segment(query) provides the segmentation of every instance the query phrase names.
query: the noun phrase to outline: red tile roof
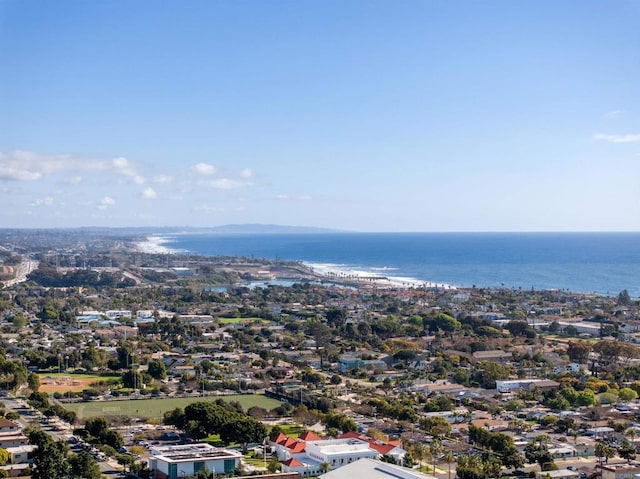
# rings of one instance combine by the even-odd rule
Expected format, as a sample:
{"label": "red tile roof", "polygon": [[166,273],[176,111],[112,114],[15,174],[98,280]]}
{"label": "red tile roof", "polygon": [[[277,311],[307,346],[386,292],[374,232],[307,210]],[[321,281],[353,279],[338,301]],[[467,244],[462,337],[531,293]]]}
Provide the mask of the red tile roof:
{"label": "red tile roof", "polygon": [[284,465],[288,467],[300,467],[305,465],[298,460],[294,458],[292,458],[288,460],[283,462],[283,466]]}
{"label": "red tile roof", "polygon": [[321,437],[316,434],[312,431],[304,431],[299,437],[299,439],[306,441],[312,441],[321,440]]}
{"label": "red tile roof", "polygon": [[288,448],[291,453],[301,453],[305,451],[306,443],[303,441],[298,441],[292,446]]}

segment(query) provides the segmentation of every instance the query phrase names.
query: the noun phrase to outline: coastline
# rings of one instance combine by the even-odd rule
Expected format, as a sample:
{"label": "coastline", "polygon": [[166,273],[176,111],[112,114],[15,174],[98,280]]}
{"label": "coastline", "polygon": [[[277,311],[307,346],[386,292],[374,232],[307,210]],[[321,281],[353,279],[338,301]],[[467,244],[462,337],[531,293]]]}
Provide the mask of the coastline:
{"label": "coastline", "polygon": [[134,249],[138,252],[149,254],[177,254],[181,251],[164,246],[171,242],[171,238],[164,236],[158,236],[152,235],[147,237],[142,241],[138,241],[134,243]]}
{"label": "coastline", "polygon": [[[552,235],[522,235],[502,234],[483,236],[463,234],[385,235],[374,234],[368,235],[229,235],[217,236],[177,234],[158,231],[138,238],[132,245],[136,251],[151,254],[180,254],[207,257],[219,256],[255,260],[296,262],[303,266],[309,276],[322,281],[348,283],[360,287],[465,289],[470,288],[564,290],[583,294],[614,295],[626,288],[633,298],[640,295],[636,281],[640,266],[640,243],[631,241],[640,235],[613,235],[604,243],[600,234],[563,236],[559,239]],[[279,274],[274,270],[272,276]]]}
{"label": "coastline", "polygon": [[[459,288],[451,284],[425,281],[409,277],[386,275],[382,273],[397,271],[399,268],[381,267],[373,267],[368,269],[358,269],[350,268],[345,265],[329,263],[315,263],[299,259],[299,263],[309,270],[311,276],[319,280],[325,280],[333,282],[342,282],[367,287],[398,289],[429,288],[438,288],[448,290],[454,290]],[[143,240],[134,242],[135,251],[147,254],[168,254],[173,255],[182,253],[189,254],[195,254],[188,251],[171,248],[167,245],[173,242],[171,236],[155,235],[149,235]]]}
{"label": "coastline", "polygon": [[332,281],[346,281],[366,285],[367,284],[378,287],[410,289],[411,288],[437,288],[449,290],[454,290],[458,288],[450,284],[419,280],[414,278],[398,276],[388,276],[381,274],[381,272],[398,270],[395,268],[370,268],[371,271],[352,269],[348,268],[344,265],[329,263],[315,263],[302,261],[303,265],[308,268],[315,274],[325,279]]}

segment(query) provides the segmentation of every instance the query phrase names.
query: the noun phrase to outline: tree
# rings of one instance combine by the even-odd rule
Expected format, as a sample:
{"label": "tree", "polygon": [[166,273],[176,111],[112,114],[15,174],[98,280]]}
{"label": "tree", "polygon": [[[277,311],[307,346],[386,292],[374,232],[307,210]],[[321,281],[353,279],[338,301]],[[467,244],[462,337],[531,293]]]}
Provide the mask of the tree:
{"label": "tree", "polygon": [[636,450],[635,446],[625,439],[617,450],[618,455],[622,458],[630,462],[636,458]]}
{"label": "tree", "polygon": [[276,456],[272,456],[267,465],[267,471],[272,474],[279,472],[280,468],[280,463],[277,458]]}
{"label": "tree", "polygon": [[121,341],[117,347],[116,350],[118,358],[118,365],[117,365],[119,369],[127,369],[132,365],[136,363],[136,357],[134,354],[134,348],[133,344],[129,341]]}
{"label": "tree", "polygon": [[460,454],[457,460],[456,471],[458,479],[484,479],[485,477],[482,458],[476,454],[472,454],[468,455],[464,454]]}
{"label": "tree", "polygon": [[422,461],[425,455],[426,451],[426,449],[423,443],[419,442],[414,442],[411,448],[411,453],[414,458],[418,461],[418,466],[420,471],[422,468]]}
{"label": "tree", "polygon": [[449,422],[441,416],[430,416],[432,417],[420,418],[420,427],[424,430],[429,434],[438,437],[444,436],[448,435],[451,431],[451,426]]}
{"label": "tree", "polygon": [[39,390],[40,384],[40,380],[39,375],[33,372],[31,372],[28,376],[27,382],[28,386],[32,391],[36,392]]}
{"label": "tree", "polygon": [[512,336],[516,337],[520,336],[529,337],[535,337],[536,333],[529,325],[526,321],[511,321],[504,326],[509,332]]}
{"label": "tree", "polygon": [[130,370],[123,373],[122,378],[122,382],[124,387],[134,389],[141,389],[143,382],[143,375],[139,372]]}
{"label": "tree", "polygon": [[429,329],[432,331],[437,331],[439,330],[450,334],[461,328],[461,323],[451,316],[445,313],[438,313],[433,319],[429,321]]}
{"label": "tree", "polygon": [[436,439],[434,439],[431,443],[429,447],[429,452],[432,458],[433,462],[433,473],[435,476],[436,468],[436,464],[438,456],[443,450],[442,444],[441,444],[440,440]]}
{"label": "tree", "polygon": [[625,402],[634,401],[638,396],[637,392],[631,388],[625,387],[626,388],[621,388],[618,393],[618,396],[620,400]]}
{"label": "tree", "polygon": [[128,454],[118,454],[116,457],[117,462],[122,466],[125,473],[129,468],[129,471],[135,462],[135,458],[132,456]]}
{"label": "tree", "polygon": [[97,438],[101,436],[109,429],[109,425],[106,419],[101,417],[97,417],[93,418],[88,418],[85,423],[85,427],[84,428],[90,436]]}
{"label": "tree", "polygon": [[597,400],[594,392],[590,389],[585,389],[577,394],[576,405],[581,406],[592,406],[596,404]]}
{"label": "tree", "polygon": [[525,446],[524,453],[528,463],[538,463],[541,467],[545,464],[549,463],[553,463],[553,457],[548,448],[546,441],[547,438],[539,436],[535,439]]}
{"label": "tree", "polygon": [[13,316],[12,321],[14,328],[19,329],[23,328],[27,323],[27,321],[25,317],[22,313],[18,313]]}
{"label": "tree", "polygon": [[455,458],[454,454],[450,449],[446,449],[443,454],[443,460],[447,463],[448,467],[448,479],[451,479],[451,464],[455,462]]}
{"label": "tree", "polygon": [[261,442],[267,435],[267,429],[261,422],[249,417],[245,417],[231,421],[224,425],[220,433],[220,439],[227,443],[237,442],[243,445],[243,449],[246,451],[246,444],[252,442]]}
{"label": "tree", "polygon": [[595,447],[595,454],[599,461],[605,460],[607,463],[609,459],[614,457],[617,451],[612,447],[600,441],[597,441]]}
{"label": "tree", "polygon": [[592,348],[590,344],[584,341],[569,341],[567,349],[567,353],[571,361],[580,364],[585,364],[589,357],[589,353],[591,352]]}
{"label": "tree", "polygon": [[90,418],[86,420],[84,429],[88,435],[88,441],[97,444],[101,444],[110,446],[117,450],[123,446],[124,440],[119,432],[109,429],[109,425],[105,418],[98,417],[96,418]]}
{"label": "tree", "polygon": [[617,304],[621,306],[625,306],[630,304],[631,303],[631,299],[629,294],[627,290],[623,289],[619,294],[617,298]]}
{"label": "tree", "polygon": [[32,479],[50,479],[56,477],[65,477],[69,471],[69,463],[65,460],[66,454],[66,446],[62,441],[54,442],[51,437],[42,431],[36,430],[29,433],[29,441],[38,446],[33,455],[33,460]]}
{"label": "tree", "polygon": [[326,316],[327,322],[331,327],[338,328],[344,325],[346,321],[347,317],[347,311],[343,308],[331,308],[326,312]]}
{"label": "tree", "polygon": [[83,451],[79,453],[71,455],[68,460],[70,467],[69,479],[100,479],[102,475],[101,471],[97,463],[96,463],[88,452]]}
{"label": "tree", "polygon": [[154,361],[149,361],[148,366],[148,372],[151,377],[155,379],[160,380],[167,378],[167,373],[165,364],[160,360],[152,360]]}
{"label": "tree", "polygon": [[5,449],[0,448],[0,466],[7,464],[10,458],[10,456],[7,450]]}

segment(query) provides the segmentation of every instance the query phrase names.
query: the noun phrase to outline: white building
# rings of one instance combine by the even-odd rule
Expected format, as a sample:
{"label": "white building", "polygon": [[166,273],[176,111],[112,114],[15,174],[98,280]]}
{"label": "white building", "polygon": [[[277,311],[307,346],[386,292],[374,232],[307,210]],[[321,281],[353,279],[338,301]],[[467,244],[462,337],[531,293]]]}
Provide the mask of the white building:
{"label": "white building", "polygon": [[308,457],[320,463],[327,463],[330,469],[334,469],[358,460],[365,458],[374,459],[378,457],[379,453],[371,448],[367,442],[358,439],[350,438],[345,439],[340,439],[313,441],[306,442],[305,452]]}
{"label": "white building", "polygon": [[536,472],[536,479],[575,479],[579,477],[579,473],[575,471],[566,469],[559,469],[559,470]]}
{"label": "white building", "polygon": [[520,379],[516,380],[496,380],[496,389],[501,393],[506,393],[515,392],[521,390],[531,390],[535,388],[538,388],[542,390],[547,389],[553,389],[558,387],[559,383],[553,381],[542,379]]}
{"label": "white building", "polygon": [[156,479],[177,479],[191,476],[200,471],[216,472],[214,474],[233,474],[234,470],[240,465],[242,454],[238,452],[214,447],[205,443],[170,446],[152,447],[149,462],[150,471],[154,472]]}
{"label": "white building", "polygon": [[9,454],[9,462],[12,464],[19,464],[30,463],[32,462],[31,458],[33,454],[33,452],[37,449],[37,445],[22,445],[24,446],[7,447],[6,449]]}
{"label": "white building", "polygon": [[361,459],[345,466],[339,469],[328,472],[319,476],[320,479],[435,479],[434,476],[422,473],[415,470],[376,460],[368,459]]}
{"label": "white building", "polygon": [[128,319],[132,318],[132,312],[129,310],[108,310],[104,313],[109,319],[113,320],[120,319],[124,319],[122,318]]}

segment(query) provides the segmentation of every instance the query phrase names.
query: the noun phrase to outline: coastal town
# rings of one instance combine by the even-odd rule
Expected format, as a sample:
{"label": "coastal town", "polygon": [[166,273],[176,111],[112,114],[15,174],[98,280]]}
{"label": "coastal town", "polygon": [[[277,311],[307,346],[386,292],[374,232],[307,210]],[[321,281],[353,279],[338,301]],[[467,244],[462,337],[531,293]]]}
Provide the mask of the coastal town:
{"label": "coastal town", "polygon": [[63,478],[155,478],[159,479],[233,477],[352,479],[484,479],[502,477],[548,479],[635,479],[640,476],[640,401],[640,301],[625,290],[605,295],[557,290],[510,288],[456,287],[432,283],[395,283],[387,278],[318,272],[299,262],[239,257],[206,257],[166,252],[143,236],[125,231],[0,230],[0,321],[3,356],[0,360],[0,477]]}

